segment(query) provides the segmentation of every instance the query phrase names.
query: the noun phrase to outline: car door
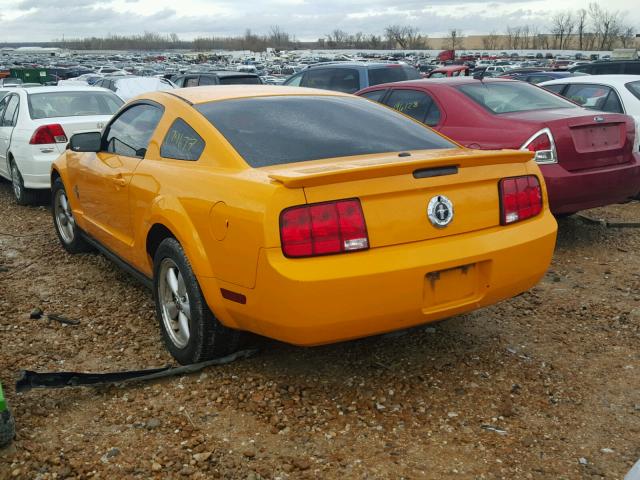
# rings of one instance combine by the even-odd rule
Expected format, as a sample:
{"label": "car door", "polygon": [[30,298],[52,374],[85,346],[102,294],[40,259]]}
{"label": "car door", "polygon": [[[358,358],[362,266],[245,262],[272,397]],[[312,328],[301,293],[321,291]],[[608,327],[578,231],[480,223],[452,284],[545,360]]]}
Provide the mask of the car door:
{"label": "car door", "polygon": [[86,225],[86,230],[106,247],[125,259],[133,242],[134,231],[129,210],[129,184],[138,164],[144,159],[149,142],[163,114],[162,106],[152,102],[143,101],[132,104],[110,122],[103,134],[101,151],[95,154],[85,154],[80,157],[76,179],[75,193],[80,203]]}
{"label": "car door", "polygon": [[[0,174],[9,180],[10,178],[9,170],[7,160],[8,145],[4,139],[0,128]],[[9,97],[7,94],[0,102],[0,125],[9,99]]]}
{"label": "car door", "polygon": [[17,118],[19,103],[19,98],[18,94],[12,94],[5,97],[2,102],[2,115],[0,118],[0,174],[6,178],[10,178],[10,172],[8,160],[8,153],[10,149],[12,136],[15,126]]}

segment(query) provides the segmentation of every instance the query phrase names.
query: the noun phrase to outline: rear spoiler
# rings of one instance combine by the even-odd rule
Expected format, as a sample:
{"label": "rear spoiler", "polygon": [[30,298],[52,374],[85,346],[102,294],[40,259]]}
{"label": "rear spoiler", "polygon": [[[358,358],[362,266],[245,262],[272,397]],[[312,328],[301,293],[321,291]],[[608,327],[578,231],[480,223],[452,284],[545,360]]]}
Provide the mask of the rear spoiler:
{"label": "rear spoiler", "polygon": [[280,183],[289,188],[309,187],[365,179],[408,174],[420,169],[444,167],[452,167],[461,168],[485,165],[493,165],[513,163],[525,163],[533,159],[533,153],[528,151],[509,150],[491,151],[467,150],[457,149],[443,151],[421,152],[412,156],[399,155],[349,160],[341,160],[309,166],[305,166],[292,164],[288,167],[280,168],[273,172],[268,174],[271,179]]}

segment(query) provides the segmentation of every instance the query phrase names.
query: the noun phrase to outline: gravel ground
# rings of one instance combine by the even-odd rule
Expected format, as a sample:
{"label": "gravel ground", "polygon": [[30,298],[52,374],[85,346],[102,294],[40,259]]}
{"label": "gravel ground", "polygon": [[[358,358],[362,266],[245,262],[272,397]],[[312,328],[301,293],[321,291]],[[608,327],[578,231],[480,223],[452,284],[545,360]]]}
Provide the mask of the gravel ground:
{"label": "gravel ground", "polygon": [[[67,255],[57,243],[47,206],[24,208],[14,206],[8,182],[0,184],[0,374],[17,420],[17,439],[14,446],[0,453],[0,478],[283,478],[409,478],[532,479],[622,478],[640,456],[640,256],[640,228],[609,228],[574,217],[561,220],[557,251],[550,271],[535,289],[499,305],[399,334],[307,350],[264,340],[257,356],[188,376],[129,386],[33,391],[16,396],[12,386],[20,369],[44,371],[77,370],[99,372],[162,366],[173,362],[161,344],[149,293],[99,254]],[[48,320],[29,320],[29,313],[34,307],[80,320],[79,326],[67,326]],[[625,218],[640,219],[639,202],[613,207],[611,212],[625,211]],[[606,217],[608,209],[598,209],[598,217]]]}

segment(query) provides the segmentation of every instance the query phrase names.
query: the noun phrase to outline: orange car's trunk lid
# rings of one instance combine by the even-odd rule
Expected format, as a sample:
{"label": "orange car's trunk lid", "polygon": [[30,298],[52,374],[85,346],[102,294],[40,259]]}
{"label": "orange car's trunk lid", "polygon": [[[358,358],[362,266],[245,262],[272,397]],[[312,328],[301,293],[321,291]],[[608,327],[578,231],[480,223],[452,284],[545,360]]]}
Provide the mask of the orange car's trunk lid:
{"label": "orange car's trunk lid", "polygon": [[[325,160],[269,168],[269,177],[291,188],[304,188],[307,202],[314,203],[349,198],[360,198],[372,248],[424,240],[494,227],[500,224],[500,207],[498,184],[500,178],[528,174],[525,163],[532,159],[532,153],[516,151],[491,152],[457,149],[447,150],[412,152],[410,156],[386,155],[368,156],[364,158]],[[451,222],[443,228],[435,226],[428,216],[428,205],[433,198],[444,196],[452,202],[454,213]]]}

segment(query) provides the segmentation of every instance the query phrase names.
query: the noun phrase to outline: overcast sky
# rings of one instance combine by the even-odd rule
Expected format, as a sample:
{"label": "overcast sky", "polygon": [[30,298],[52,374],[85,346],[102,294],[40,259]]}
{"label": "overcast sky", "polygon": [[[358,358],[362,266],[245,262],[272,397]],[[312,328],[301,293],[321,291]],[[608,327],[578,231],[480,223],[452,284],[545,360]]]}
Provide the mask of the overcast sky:
{"label": "overcast sky", "polygon": [[[257,33],[267,33],[271,25],[278,25],[301,40],[315,40],[338,28],[353,33],[358,32],[382,34],[385,26],[391,24],[412,25],[432,37],[444,36],[449,28],[461,28],[466,35],[487,33],[493,30],[501,32],[508,26],[531,24],[544,30],[553,12],[562,9],[575,10],[588,7],[589,0],[536,0],[498,1],[468,0],[464,1],[440,0],[235,0],[0,0],[0,42],[46,41],[55,39],[114,34],[128,34],[149,31],[168,33],[175,32],[184,40],[203,35],[240,35],[248,28]],[[625,18],[630,25],[640,25],[640,11],[636,0],[598,0],[601,5],[610,10],[627,11]]]}

